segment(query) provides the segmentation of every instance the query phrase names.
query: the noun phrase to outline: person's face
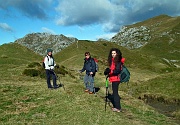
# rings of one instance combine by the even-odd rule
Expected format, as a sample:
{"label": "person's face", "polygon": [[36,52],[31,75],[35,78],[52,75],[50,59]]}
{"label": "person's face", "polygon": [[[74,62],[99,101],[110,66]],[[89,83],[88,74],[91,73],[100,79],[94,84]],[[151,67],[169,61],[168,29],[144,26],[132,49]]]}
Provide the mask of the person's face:
{"label": "person's face", "polygon": [[48,52],[48,55],[52,55],[52,52]]}
{"label": "person's face", "polygon": [[85,57],[88,58],[91,56],[87,54],[86,53]]}
{"label": "person's face", "polygon": [[113,58],[115,58],[116,54],[117,55],[116,51],[112,51],[112,53],[111,53]]}

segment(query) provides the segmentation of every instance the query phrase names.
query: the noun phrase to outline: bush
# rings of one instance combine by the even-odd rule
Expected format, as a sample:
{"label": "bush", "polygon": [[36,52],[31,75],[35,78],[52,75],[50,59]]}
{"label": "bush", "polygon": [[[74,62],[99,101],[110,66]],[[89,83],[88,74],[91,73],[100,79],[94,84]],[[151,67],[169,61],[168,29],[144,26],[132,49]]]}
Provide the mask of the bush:
{"label": "bush", "polygon": [[[40,76],[40,78],[46,78],[46,74],[45,69],[41,66],[42,65],[37,62],[33,62],[31,63],[27,66],[27,70],[26,68],[23,72],[24,75],[33,77],[38,76]],[[63,66],[63,65],[59,67],[58,63],[57,65],[56,65],[54,70],[56,74],[60,74],[65,75],[70,73],[66,70],[65,66]],[[72,77],[73,77],[71,74],[69,75]]]}
{"label": "bush", "polygon": [[29,68],[40,67],[41,65],[37,62],[33,62],[29,64],[28,67]]}
{"label": "bush", "polygon": [[58,74],[62,74],[63,75],[68,74],[68,70],[67,72],[65,68],[62,64],[62,66],[58,67],[60,66],[55,66],[59,68],[55,68],[55,72]]}
{"label": "bush", "polygon": [[35,69],[25,69],[23,72],[24,75],[34,77],[39,75],[40,73],[40,71]]}
{"label": "bush", "polygon": [[105,46],[107,46],[107,44],[105,43],[102,44]]}

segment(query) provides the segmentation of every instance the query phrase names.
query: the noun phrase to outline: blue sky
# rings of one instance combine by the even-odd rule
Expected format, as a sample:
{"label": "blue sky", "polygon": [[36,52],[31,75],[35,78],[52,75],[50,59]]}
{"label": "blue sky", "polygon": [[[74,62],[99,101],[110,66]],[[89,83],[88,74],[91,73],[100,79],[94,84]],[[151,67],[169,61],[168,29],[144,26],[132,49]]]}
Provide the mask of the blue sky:
{"label": "blue sky", "polygon": [[166,14],[170,16],[180,16],[180,0],[0,0],[0,45],[6,43],[13,42],[17,39],[24,37],[26,34],[40,32],[46,32],[57,35],[62,34],[69,37],[75,37],[80,40],[96,40],[100,38],[108,39],[114,36],[120,29],[124,25],[129,25],[137,22],[142,21],[161,14]]}

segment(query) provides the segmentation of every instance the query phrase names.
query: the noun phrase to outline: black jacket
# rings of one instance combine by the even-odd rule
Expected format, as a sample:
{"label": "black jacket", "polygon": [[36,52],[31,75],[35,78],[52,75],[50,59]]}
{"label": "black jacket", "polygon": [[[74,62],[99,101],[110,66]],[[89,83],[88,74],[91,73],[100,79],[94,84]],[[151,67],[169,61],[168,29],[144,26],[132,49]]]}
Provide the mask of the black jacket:
{"label": "black jacket", "polygon": [[93,58],[89,57],[87,60],[85,57],[84,61],[85,59],[84,64],[84,65],[81,71],[82,72],[84,72],[86,69],[86,74],[89,75],[91,71],[92,73],[93,71],[94,76],[95,74],[96,66],[95,62]]}

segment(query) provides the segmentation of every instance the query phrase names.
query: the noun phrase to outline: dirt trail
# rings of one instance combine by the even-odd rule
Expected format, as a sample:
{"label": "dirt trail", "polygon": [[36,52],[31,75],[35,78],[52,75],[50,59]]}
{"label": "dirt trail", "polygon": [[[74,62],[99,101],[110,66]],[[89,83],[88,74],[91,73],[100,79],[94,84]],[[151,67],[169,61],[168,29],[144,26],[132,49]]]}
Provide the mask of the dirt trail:
{"label": "dirt trail", "polygon": [[72,59],[73,58],[77,57],[79,55],[75,55],[61,62],[61,64],[65,63],[67,61]]}

